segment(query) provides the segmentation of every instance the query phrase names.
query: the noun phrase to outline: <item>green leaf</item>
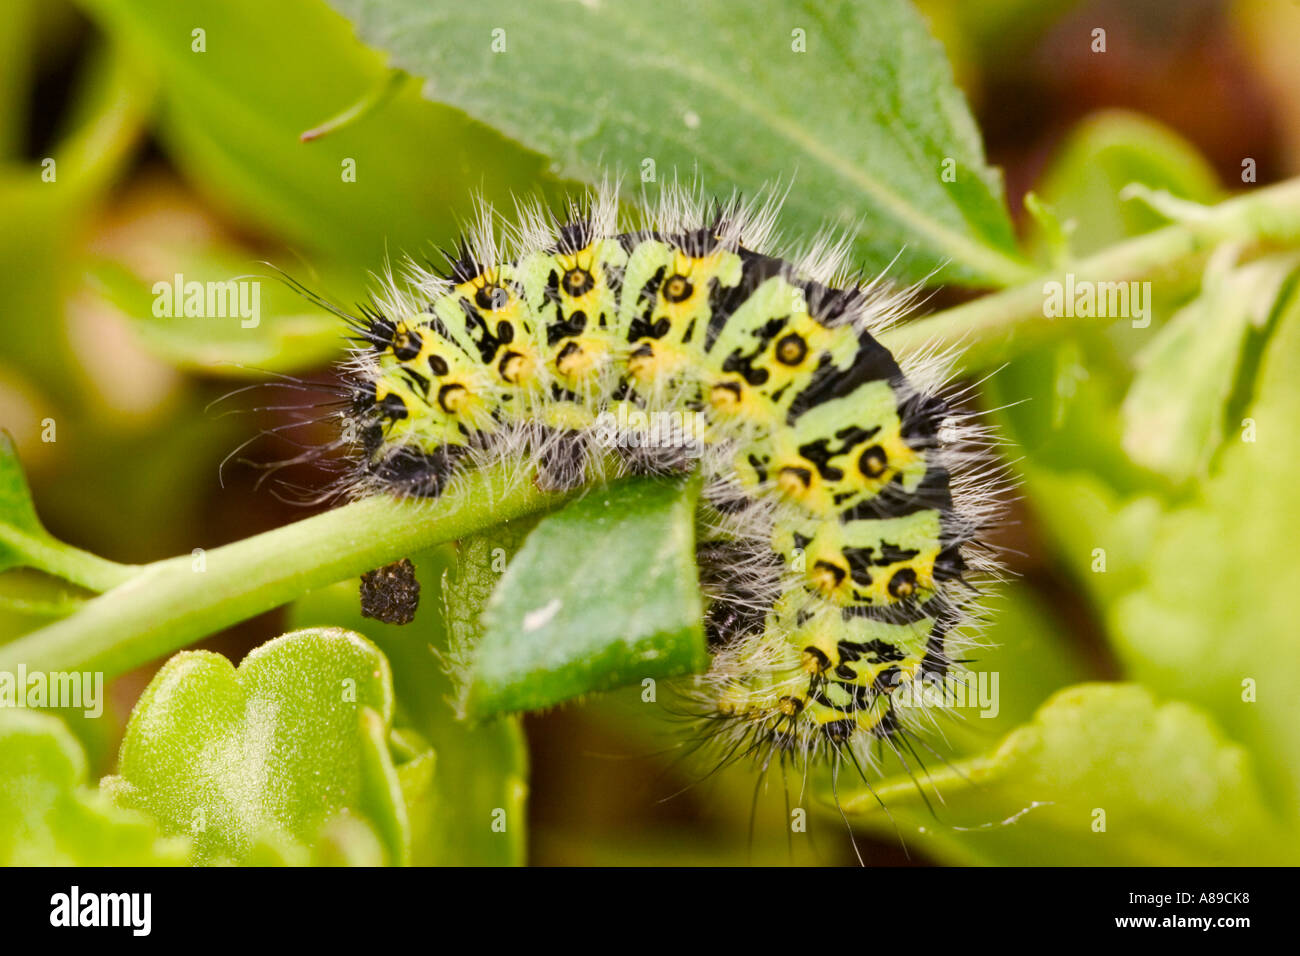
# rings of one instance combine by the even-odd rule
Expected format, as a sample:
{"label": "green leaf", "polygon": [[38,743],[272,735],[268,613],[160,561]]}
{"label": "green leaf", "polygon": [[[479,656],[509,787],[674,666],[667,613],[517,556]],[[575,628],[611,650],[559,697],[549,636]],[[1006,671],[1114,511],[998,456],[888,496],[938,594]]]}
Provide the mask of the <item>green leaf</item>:
{"label": "green leaf", "polygon": [[[1143,202],[1121,199],[1120,192],[1132,182],[1163,190],[1182,199],[1210,203],[1223,196],[1212,167],[1188,142],[1166,127],[1146,117],[1114,109],[1092,115],[1074,128],[1035,192],[1062,223],[1069,222],[1070,250],[1077,256],[1089,255],[1120,239],[1142,234],[1163,225],[1166,221]],[[1036,247],[1049,243],[1041,227],[1030,234],[1029,245]]]}
{"label": "green leaf", "polygon": [[480,534],[472,535],[456,543],[454,564],[444,573],[441,584],[442,608],[449,643],[447,662],[449,673],[455,687],[454,707],[463,719],[468,713],[468,697],[475,656],[484,636],[483,613],[508,566],[539,522],[542,516],[530,516],[524,519],[505,523]]}
{"label": "green leaf", "polygon": [[1295,651],[1296,595],[1300,593],[1300,510],[1296,506],[1296,490],[1300,483],[1300,445],[1295,426],[1300,417],[1300,297],[1292,295],[1253,368],[1243,376],[1249,401],[1235,413],[1217,463],[1186,507],[1162,509],[1151,518],[1149,534],[1134,544],[1141,568],[1109,605],[1109,622],[1130,674],[1166,694],[1186,699],[1211,712],[1233,737],[1251,748],[1279,806],[1295,806],[1300,799],[1300,726],[1293,709],[1300,690],[1300,656]]}
{"label": "green leaf", "polygon": [[[1152,477],[1123,452],[1118,406],[1131,381],[1134,357],[1158,335],[1163,318],[1172,315],[1188,294],[1182,284],[1160,281],[1139,286],[1153,322],[1146,328],[1128,322],[1080,324],[1072,338],[1036,348],[1017,357],[989,379],[990,405],[1006,407],[998,416],[1003,432],[1016,440],[1026,454],[1031,487],[1038,465],[1064,471],[1089,471],[1124,491],[1152,487]],[[1040,258],[1068,271],[1072,256],[1063,254],[1062,242],[1076,258],[1165,225],[1165,220],[1144,202],[1120,199],[1121,190],[1134,183],[1190,201],[1210,202],[1222,196],[1211,166],[1191,146],[1167,128],[1144,117],[1120,111],[1104,111],[1077,125],[1026,203],[1035,214],[1028,242]],[[1042,514],[1048,523],[1073,521],[1073,510],[1068,506]]]}
{"label": "green leaf", "polygon": [[107,797],[86,786],[87,760],[77,740],[58,718],[37,711],[0,710],[0,848],[0,866],[138,866],[185,865],[189,859],[189,841],[183,838],[163,839],[157,825],[144,814],[115,806]]}
{"label": "green leaf", "polygon": [[475,717],[547,707],[577,696],[651,678],[663,678],[702,670],[709,662],[702,631],[702,603],[694,560],[694,511],[699,482],[638,479],[612,488],[598,489],[540,522],[509,566],[483,612],[484,635],[475,652],[469,679],[468,710]]}
{"label": "green leaf", "polygon": [[[414,728],[437,752],[437,772],[433,774],[433,786],[418,799],[407,798],[412,835],[412,863],[418,865],[516,865],[524,862],[526,847],[527,752],[519,721],[510,717],[471,725],[456,718],[451,702],[454,692],[443,663],[448,653],[448,638],[439,612],[443,587],[459,592],[460,579],[452,577],[448,586],[441,580],[448,565],[446,550],[440,548],[412,556],[421,590],[420,606],[413,624],[401,626],[383,624],[360,615],[357,579],[310,592],[290,607],[289,618],[292,627],[339,625],[364,633],[383,651],[393,667],[398,724]],[[432,771],[423,766],[427,758],[417,758],[397,766],[404,792],[410,788],[412,776]],[[504,809],[506,830],[493,829],[493,812]]]}
{"label": "green leaf", "polygon": [[[1086,466],[1085,447],[1091,440],[1088,429],[1069,427],[1061,437],[1080,444],[1072,469],[1066,456],[1047,462],[1038,449],[1023,464],[1034,507],[1075,583],[1098,608],[1125,673],[1163,695],[1192,703],[1211,714],[1231,737],[1251,750],[1270,799],[1283,806],[1300,796],[1300,734],[1290,708],[1300,684],[1300,662],[1293,652],[1294,596],[1300,588],[1300,559],[1293,544],[1300,535],[1294,504],[1300,458],[1292,424],[1299,416],[1300,300],[1283,292],[1264,330],[1250,335],[1228,402],[1217,401],[1224,414],[1223,440],[1205,478],[1174,498],[1113,481],[1113,475]],[[1119,395],[1100,392],[1089,405],[1095,416],[1118,416]]]}
{"label": "green leaf", "polygon": [[813,7],[780,0],[738,4],[714,0],[679,0],[658,4],[545,0],[524,4],[498,0],[470,5],[419,0],[333,0],[333,5],[352,19],[364,41],[391,54],[393,64],[425,80],[425,96],[464,110],[552,159],[561,174],[596,182],[607,167],[657,182],[698,172],[710,191],[754,193],[767,184],[798,177],[785,206],[787,227],[812,233],[836,214],[842,226],[859,227],[855,252],[868,273],[888,267],[903,281],[925,279],[938,268],[944,280],[976,285],[1005,285],[1025,276],[1002,199],[1001,179],[985,162],[978,132],[943,54],[914,9],[903,0],[877,0],[868,7],[843,0]]}
{"label": "green leaf", "polygon": [[[1214,865],[1295,863],[1300,857],[1294,835],[1267,806],[1249,753],[1229,741],[1206,714],[1181,702],[1159,704],[1149,690],[1133,685],[1090,684],[1072,687],[1049,699],[1032,722],[1016,730],[990,753],[937,770],[921,784],[936,807],[937,819],[929,814],[913,781],[895,779],[874,787],[908,843],[947,862],[976,864],[1085,865]],[[881,834],[893,836],[895,829],[871,793],[840,791],[845,812]]]}
{"label": "green leaf", "polygon": [[7,432],[0,432],[0,571],[23,566],[40,567],[39,560],[46,549],[56,549],[61,546],[42,526],[37,516],[13,441]]}
{"label": "green leaf", "polygon": [[[1110,559],[1117,557],[1097,520],[1097,496],[1126,496],[1164,489],[1164,484],[1125,453],[1120,406],[1133,378],[1135,356],[1161,334],[1162,321],[1186,301],[1187,291],[1170,291],[1183,283],[1151,282],[1147,304],[1155,320],[1148,328],[1135,328],[1131,322],[1117,322],[1100,329],[1081,324],[1071,339],[1032,350],[1016,358],[988,380],[988,404],[1004,407],[997,415],[1000,431],[1019,446],[1026,489],[1049,536],[1056,538],[1067,560],[1092,584],[1107,588],[1116,581],[1091,573],[1092,549],[1104,546]],[[1119,193],[1132,182],[1191,201],[1212,201],[1221,194],[1209,164],[1187,143],[1166,128],[1146,118],[1118,111],[1105,111],[1084,121],[1073,131],[1035,190],[1039,205],[1051,208],[1049,222],[1032,229],[1030,243],[1046,257],[1060,240],[1054,224],[1073,224],[1071,242],[1075,255],[1093,251],[1159,227],[1165,221],[1144,202],[1120,200]]]}
{"label": "green leaf", "polygon": [[405,862],[409,856],[409,825],[399,777],[388,749],[388,730],[393,718],[393,693],[388,662],[375,646],[357,634],[339,629],[324,628],[287,634],[252,651],[237,670],[222,656],[204,651],[184,651],[169,660],[146,688],[129,721],[121,749],[119,778],[108,783],[120,803],[149,811],[171,832],[191,834],[198,862],[256,859],[263,853],[281,854],[287,862],[302,862],[297,847],[316,848],[323,830],[340,817],[354,816],[366,821],[379,837],[389,862]]}
{"label": "green leaf", "polygon": [[1034,192],[1029,190],[1024,196],[1023,203],[1033,222],[1036,233],[1040,236],[1045,252],[1044,259],[1054,269],[1064,269],[1070,254],[1069,244],[1070,234],[1077,225],[1074,221],[1062,222],[1058,212]]}
{"label": "green leaf", "polygon": [[58,541],[44,529],[37,515],[12,439],[7,432],[0,431],[0,573],[16,568],[25,567],[41,570],[93,590],[104,590],[117,584],[129,577],[130,569],[99,558]]}
{"label": "green leaf", "polygon": [[1294,281],[1300,258],[1293,254],[1280,254],[1234,268],[1235,248],[1223,246],[1211,261],[1200,296],[1170,319],[1137,358],[1139,369],[1122,404],[1123,448],[1133,460],[1179,484],[1205,474],[1224,437],[1226,409],[1238,378],[1249,329],[1265,327],[1277,308],[1285,304]]}
{"label": "green leaf", "polygon": [[[340,356],[346,343],[345,330],[336,316],[319,309],[282,283],[269,269],[232,249],[185,251],[168,274],[142,278],[117,262],[103,259],[89,264],[88,276],[99,293],[127,318],[144,348],[178,368],[231,377],[265,377],[265,372],[288,372],[320,367]],[[225,315],[185,316],[185,299],[175,296],[175,275],[183,276],[182,291],[191,283],[236,283],[244,288],[246,315],[238,311],[233,297]],[[160,282],[166,285],[171,314],[156,317],[154,307],[158,299],[153,289]],[[323,287],[341,292],[341,283],[322,283]]]}
{"label": "green leaf", "polygon": [[[131,46],[137,60],[157,71],[165,105],[159,136],[171,159],[212,204],[238,222],[271,231],[296,247],[359,276],[408,254],[418,258],[431,251],[431,243],[448,244],[471,214],[475,190],[501,200],[554,185],[542,158],[525,151],[455,109],[423,100],[412,83],[365,118],[313,142],[301,142],[300,134],[336,114],[383,81],[388,71],[381,58],[355,41],[345,20],[316,0],[198,0],[179,6],[169,0],[84,0],[100,27]],[[205,52],[194,52],[192,30],[205,29]]]}
{"label": "green leaf", "polygon": [[425,749],[397,767],[398,780],[411,828],[411,845],[412,849],[410,861],[413,865],[432,865],[442,862],[434,852],[423,852],[424,848],[433,846],[438,826],[445,823],[436,782],[438,778],[436,752],[432,749]]}

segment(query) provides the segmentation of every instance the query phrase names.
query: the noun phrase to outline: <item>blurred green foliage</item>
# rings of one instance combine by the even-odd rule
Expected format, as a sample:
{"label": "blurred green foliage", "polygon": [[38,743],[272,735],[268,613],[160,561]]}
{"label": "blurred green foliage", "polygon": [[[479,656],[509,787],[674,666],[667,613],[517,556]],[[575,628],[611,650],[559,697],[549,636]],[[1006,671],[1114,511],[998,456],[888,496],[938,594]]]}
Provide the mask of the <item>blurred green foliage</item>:
{"label": "blurred green foliage", "polygon": [[87,761],[80,744],[57,717],[32,711],[0,711],[0,814],[0,864],[7,866],[89,865],[183,865],[189,857],[188,841],[183,838],[162,839],[158,825],[146,815],[116,807],[107,794],[87,785]]}

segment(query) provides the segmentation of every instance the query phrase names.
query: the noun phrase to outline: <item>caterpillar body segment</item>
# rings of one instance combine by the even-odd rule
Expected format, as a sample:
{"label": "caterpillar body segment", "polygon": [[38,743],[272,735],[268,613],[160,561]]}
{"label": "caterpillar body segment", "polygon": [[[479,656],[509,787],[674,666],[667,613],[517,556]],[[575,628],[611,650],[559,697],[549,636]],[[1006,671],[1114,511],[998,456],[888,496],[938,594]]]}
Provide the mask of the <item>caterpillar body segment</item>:
{"label": "caterpillar body segment", "polygon": [[563,224],[530,206],[501,243],[487,214],[440,273],[414,268],[408,288],[391,287],[362,318],[362,343],[350,363],[352,432],[359,437],[359,489],[434,497],[461,471],[510,456],[536,461],[541,483],[567,487],[604,481],[599,448],[615,448],[628,472],[674,472],[698,465],[707,479],[697,518],[698,552],[713,665],[693,692],[710,729],[731,754],[843,753],[870,762],[868,744],[933,719],[922,709],[902,706],[901,690],[945,675],[969,625],[974,582],[994,569],[980,545],[991,514],[980,432],[939,395],[937,362],[899,361],[875,337],[906,304],[874,283],[860,284],[843,269],[843,244],[816,242],[801,260],[771,239],[776,204],[706,204],[670,189],[647,223],[620,226],[612,197],[601,193]]}

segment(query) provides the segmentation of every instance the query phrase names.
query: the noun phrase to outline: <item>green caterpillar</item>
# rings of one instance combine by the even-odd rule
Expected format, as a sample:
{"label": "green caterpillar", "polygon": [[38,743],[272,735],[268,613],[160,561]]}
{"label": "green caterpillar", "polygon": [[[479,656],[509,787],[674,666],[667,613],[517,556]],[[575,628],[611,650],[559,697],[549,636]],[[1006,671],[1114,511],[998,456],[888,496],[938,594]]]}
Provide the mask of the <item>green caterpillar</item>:
{"label": "green caterpillar", "polygon": [[606,480],[611,449],[621,471],[673,472],[699,465],[705,478],[698,547],[713,665],[696,692],[708,730],[732,755],[843,754],[866,762],[870,742],[891,741],[922,717],[900,703],[917,682],[938,681],[952,668],[977,578],[992,569],[980,546],[990,500],[980,480],[981,433],[936,393],[936,362],[913,362],[907,373],[873,334],[896,319],[908,297],[855,281],[842,269],[846,246],[824,240],[784,257],[772,238],[777,203],[707,203],[671,188],[645,225],[620,228],[617,202],[608,191],[592,195],[562,222],[530,206],[499,242],[494,216],[486,210],[439,274],[416,268],[406,288],[394,284],[355,322],[358,346],[348,367],[350,427],[360,447],[360,487],[435,498],[463,471],[512,455],[538,462],[539,483],[567,488]]}

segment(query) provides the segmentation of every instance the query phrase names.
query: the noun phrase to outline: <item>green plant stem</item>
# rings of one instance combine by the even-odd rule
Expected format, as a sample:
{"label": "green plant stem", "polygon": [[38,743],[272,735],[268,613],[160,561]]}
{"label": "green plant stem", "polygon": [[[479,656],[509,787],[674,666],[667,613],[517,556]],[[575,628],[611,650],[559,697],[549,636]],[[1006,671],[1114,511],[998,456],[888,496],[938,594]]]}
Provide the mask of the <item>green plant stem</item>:
{"label": "green plant stem", "polygon": [[291,601],[311,589],[329,585],[425,549],[561,503],[569,494],[539,492],[529,474],[515,469],[515,480],[508,481],[502,467],[469,473],[438,501],[426,501],[376,496],[198,555],[177,557],[141,567],[129,580],[84,605],[78,613],[0,647],[0,671],[13,671],[21,662],[30,670],[55,671],[90,670],[110,677],[179,649],[211,633]]}
{"label": "green plant stem", "polygon": [[27,560],[30,566],[91,591],[104,592],[121,585],[141,571],[140,565],[120,564],[62,543],[46,535],[41,537],[21,535],[11,529],[5,529],[5,543],[16,548]]}
{"label": "green plant stem", "polygon": [[1055,272],[1046,272],[1033,280],[900,327],[882,336],[882,342],[893,351],[911,352],[938,346],[961,347],[961,366],[968,371],[996,366],[1027,346],[1059,337],[1072,323],[1112,321],[1108,318],[1046,318],[1044,284],[1055,281],[1064,283],[1068,273],[1075,281],[1114,282],[1160,279],[1164,283],[1190,284],[1196,281],[1210,252],[1224,241],[1239,240],[1254,248],[1300,241],[1300,178],[1254,191],[1203,210],[1201,214],[1113,246]]}

